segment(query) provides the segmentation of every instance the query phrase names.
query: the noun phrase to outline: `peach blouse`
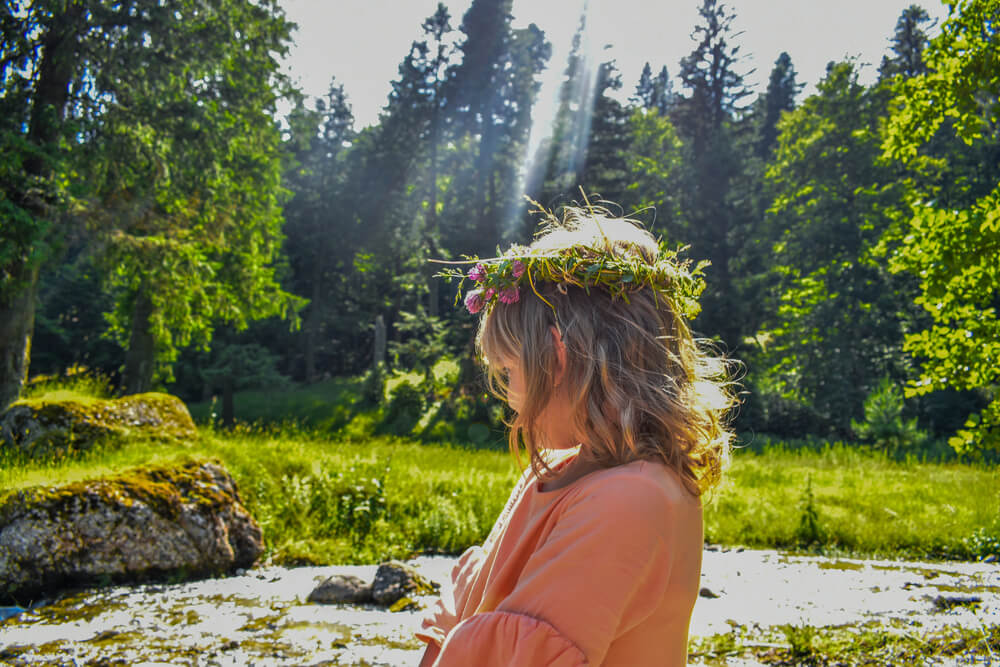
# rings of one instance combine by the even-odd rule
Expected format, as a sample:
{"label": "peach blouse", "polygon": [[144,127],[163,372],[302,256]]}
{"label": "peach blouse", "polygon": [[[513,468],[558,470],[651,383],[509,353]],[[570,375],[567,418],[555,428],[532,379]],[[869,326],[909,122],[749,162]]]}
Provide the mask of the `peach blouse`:
{"label": "peach blouse", "polygon": [[452,587],[446,587],[416,636],[442,647],[435,666],[470,665],[527,667],[585,665],[686,665],[688,624],[699,589],[703,533],[700,499],[687,492],[673,471],[659,463],[639,461],[591,473],[560,489],[545,492],[529,469],[521,479],[483,546],[465,550],[452,572]]}

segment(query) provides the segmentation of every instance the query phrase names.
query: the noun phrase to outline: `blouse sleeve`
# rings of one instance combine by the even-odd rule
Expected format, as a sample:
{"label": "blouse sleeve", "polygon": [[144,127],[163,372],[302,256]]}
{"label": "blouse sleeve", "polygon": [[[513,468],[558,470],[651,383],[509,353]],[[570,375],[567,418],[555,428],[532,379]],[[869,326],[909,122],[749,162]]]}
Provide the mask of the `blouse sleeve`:
{"label": "blouse sleeve", "polygon": [[674,504],[660,486],[640,475],[613,476],[571,498],[552,529],[528,559],[513,591],[491,612],[475,615],[455,626],[444,643],[436,665],[446,667],[469,664],[551,666],[601,664],[612,640],[644,620],[658,607],[667,588],[673,563]]}
{"label": "blouse sleeve", "polygon": [[417,638],[429,643],[443,644],[445,638],[458,622],[458,610],[463,608],[480,569],[484,553],[480,546],[472,546],[464,552],[452,570],[450,584],[443,586],[439,597],[422,623],[421,630],[415,633]]}

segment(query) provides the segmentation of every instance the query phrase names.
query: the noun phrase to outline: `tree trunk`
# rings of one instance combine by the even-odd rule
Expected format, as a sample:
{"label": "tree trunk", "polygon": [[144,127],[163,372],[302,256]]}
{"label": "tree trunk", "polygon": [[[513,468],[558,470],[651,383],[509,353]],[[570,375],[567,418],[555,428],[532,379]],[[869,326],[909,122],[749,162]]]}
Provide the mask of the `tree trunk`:
{"label": "tree trunk", "polygon": [[319,329],[322,325],[322,315],[320,307],[320,301],[322,297],[322,288],[321,272],[319,268],[318,259],[316,259],[312,281],[312,293],[305,328],[304,374],[306,383],[310,384],[316,381],[316,352]]}
{"label": "tree trunk", "polygon": [[[437,158],[439,135],[437,117],[433,121],[430,145],[429,203],[426,229],[425,233],[429,252],[432,258],[437,258],[438,250],[435,241],[437,237]],[[435,277],[436,271],[434,265],[428,263],[428,315],[436,318],[439,314],[439,279]]]}
{"label": "tree trunk", "polygon": [[234,380],[232,374],[227,374],[224,379],[223,384],[223,393],[221,418],[223,427],[228,428],[232,428],[235,424],[234,395]]}
{"label": "tree trunk", "polygon": [[375,368],[384,363],[385,359],[387,342],[387,334],[385,322],[382,315],[378,315],[375,320],[375,330],[373,350],[373,358],[372,367]]}
{"label": "tree trunk", "polygon": [[26,380],[29,366],[32,335],[33,331],[38,278],[38,268],[29,269],[26,278],[27,285],[17,291],[10,297],[0,298],[0,412],[19,398],[21,390]]}
{"label": "tree trunk", "polygon": [[155,342],[151,329],[150,321],[153,313],[153,306],[146,289],[143,285],[139,289],[133,309],[132,325],[123,378],[124,394],[129,395],[151,391],[155,364]]}
{"label": "tree trunk", "polygon": [[[69,93],[69,85],[76,64],[77,48],[85,6],[80,2],[72,2],[59,12],[42,41],[42,56],[38,65],[38,76],[33,96],[27,134],[29,144],[40,150],[30,152],[24,162],[25,173],[45,179],[51,174],[50,158],[44,154],[56,145],[62,131],[62,122]],[[28,261],[16,259],[0,268],[0,274],[7,274],[16,286],[0,297],[0,411],[17,399],[28,375],[38,284],[38,265]],[[25,193],[7,193],[24,199],[23,207],[37,220],[52,216],[45,199]]]}

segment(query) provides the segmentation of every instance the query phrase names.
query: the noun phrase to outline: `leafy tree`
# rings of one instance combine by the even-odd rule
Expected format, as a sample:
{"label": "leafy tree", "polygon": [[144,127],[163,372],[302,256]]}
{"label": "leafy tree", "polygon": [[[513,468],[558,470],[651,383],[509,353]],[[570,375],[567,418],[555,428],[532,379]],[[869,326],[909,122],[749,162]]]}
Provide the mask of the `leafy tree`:
{"label": "leafy tree", "polygon": [[[906,224],[887,239],[891,270],[913,275],[920,281],[917,302],[930,314],[931,325],[906,336],[906,349],[922,361],[921,378],[907,389],[908,395],[920,395],[948,387],[980,391],[990,403],[978,414],[974,414],[949,442],[960,453],[986,449],[1000,450],[1000,319],[997,315],[1000,241],[1000,177],[995,166],[986,165],[977,179],[966,181],[960,193],[932,182],[916,183]],[[1000,18],[1000,0],[970,0],[957,5],[938,36],[931,40],[923,56],[926,72],[899,81],[884,145],[885,155],[920,167],[935,163],[934,156],[926,152],[940,132],[952,133],[972,149],[1000,144],[1000,52],[997,29]]]}
{"label": "leafy tree", "polygon": [[816,94],[783,118],[774,159],[766,174],[773,203],[768,213],[775,240],[771,250],[773,270],[779,278],[775,292],[780,295],[779,308],[760,340],[765,341],[768,362],[783,394],[794,396],[816,410],[822,422],[814,426],[846,432],[851,418],[860,416],[864,399],[884,375],[900,379],[907,371],[900,351],[904,329],[914,316],[907,304],[912,296],[910,282],[904,276],[891,276],[871,253],[902,203],[899,170],[880,163],[881,139],[880,128],[888,100],[884,89],[862,87],[852,62],[831,65]]}
{"label": "leafy tree", "polygon": [[93,254],[87,245],[67,242],[67,248],[59,254],[60,261],[49,265],[40,273],[38,292],[39,303],[33,339],[31,365],[33,375],[42,374],[60,375],[70,368],[82,368],[117,381],[124,350],[105,334],[107,328],[105,315],[113,306],[112,296],[105,288],[102,272],[95,267]]}
{"label": "leafy tree", "polygon": [[17,398],[28,373],[40,265],[50,257],[53,245],[58,244],[62,231],[60,209],[67,194],[64,139],[72,137],[72,129],[66,118],[72,83],[78,72],[77,53],[81,47],[86,10],[84,3],[75,2],[59,10],[39,2],[23,7],[5,4],[0,27],[0,215],[5,223],[0,228],[0,411]]}
{"label": "leafy tree", "polygon": [[678,219],[681,214],[680,190],[683,166],[683,148],[681,140],[668,117],[649,110],[636,109],[628,119],[629,144],[623,155],[628,173],[628,186],[620,202],[628,210],[639,211],[649,208],[653,209],[653,224],[658,230],[675,229],[679,226]]}
{"label": "leafy tree", "polygon": [[125,391],[148,389],[157,363],[168,372],[178,346],[209,340],[214,323],[225,320],[241,327],[250,319],[278,312],[291,316],[297,303],[278,289],[273,264],[280,245],[279,135],[273,117],[279,81],[277,57],[285,50],[291,28],[274,1],[218,0],[169,4],[146,0],[123,4],[96,0],[76,0],[62,5],[34,1],[3,20],[3,105],[17,120],[4,127],[3,150],[23,176],[4,175],[4,216],[18,221],[15,243],[4,242],[4,297],[0,306],[0,320],[10,324],[1,334],[3,403],[15,397],[27,366],[33,304],[42,252],[24,250],[54,245],[65,230],[67,219],[53,207],[68,191],[64,183],[75,182],[73,217],[85,219],[110,270],[117,304],[110,316],[113,333],[129,342],[125,373]]}

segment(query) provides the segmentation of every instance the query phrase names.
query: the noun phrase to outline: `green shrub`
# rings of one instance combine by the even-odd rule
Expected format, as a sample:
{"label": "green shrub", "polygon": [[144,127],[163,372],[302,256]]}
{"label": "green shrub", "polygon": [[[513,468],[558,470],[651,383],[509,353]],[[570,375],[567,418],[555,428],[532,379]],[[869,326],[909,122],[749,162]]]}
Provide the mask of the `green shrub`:
{"label": "green shrub", "polygon": [[386,408],[384,423],[390,432],[402,435],[412,432],[423,412],[425,405],[425,393],[421,387],[408,381],[404,381],[395,385]]}
{"label": "green shrub", "polygon": [[378,405],[383,403],[385,395],[386,386],[386,372],[384,363],[377,363],[366,373],[361,385],[361,396],[364,402],[370,405]]}
{"label": "green shrub", "polygon": [[863,422],[852,420],[851,425],[860,440],[891,455],[913,449],[927,439],[926,434],[918,428],[916,418],[908,419],[903,418],[904,404],[904,396],[899,386],[891,382],[888,377],[884,377],[876,388],[869,394],[864,403],[865,418]]}

